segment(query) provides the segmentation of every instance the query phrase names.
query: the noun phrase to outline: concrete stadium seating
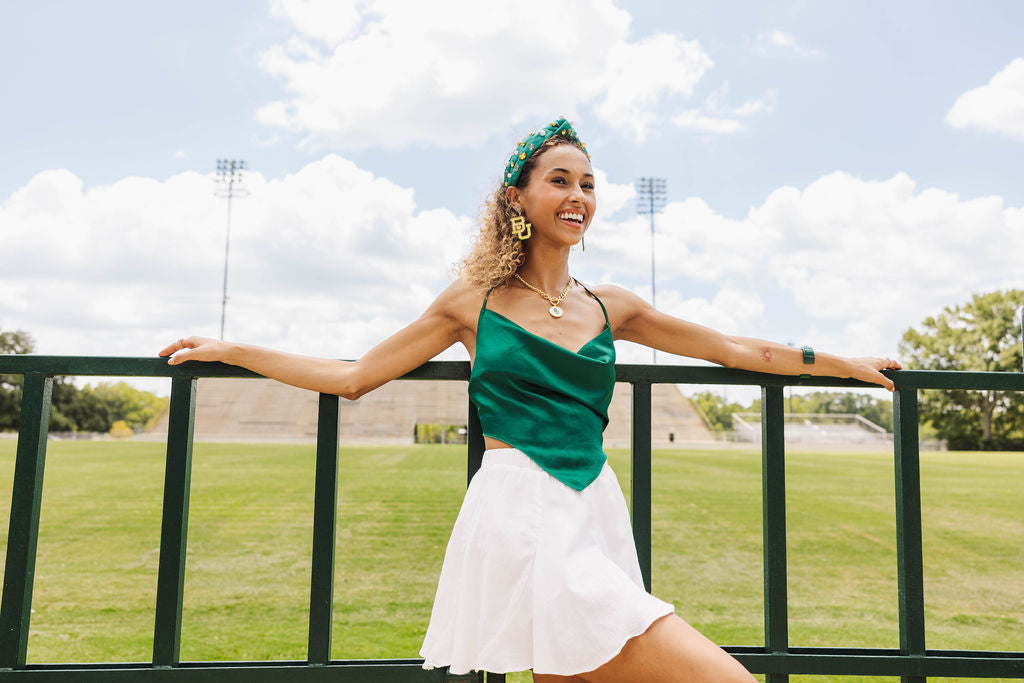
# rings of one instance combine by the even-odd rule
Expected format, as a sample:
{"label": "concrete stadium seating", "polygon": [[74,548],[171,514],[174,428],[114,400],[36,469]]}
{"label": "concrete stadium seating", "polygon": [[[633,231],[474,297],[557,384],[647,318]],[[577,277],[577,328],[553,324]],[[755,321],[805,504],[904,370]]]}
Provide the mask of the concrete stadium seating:
{"label": "concrete stadium seating", "polygon": [[[314,441],[316,434],[317,397],[315,393],[265,379],[210,379],[198,379],[194,438],[198,441]],[[394,444],[413,443],[414,426],[419,423],[466,425],[468,410],[467,382],[411,380],[389,383],[355,401],[341,400],[341,443]],[[652,390],[652,442],[660,447],[676,443],[713,441],[713,435],[690,401],[673,385],[653,385]],[[605,433],[605,447],[628,447],[630,441],[631,403],[629,385],[618,383],[609,410],[609,425]],[[156,423],[149,436],[156,439],[167,432],[166,413]]]}

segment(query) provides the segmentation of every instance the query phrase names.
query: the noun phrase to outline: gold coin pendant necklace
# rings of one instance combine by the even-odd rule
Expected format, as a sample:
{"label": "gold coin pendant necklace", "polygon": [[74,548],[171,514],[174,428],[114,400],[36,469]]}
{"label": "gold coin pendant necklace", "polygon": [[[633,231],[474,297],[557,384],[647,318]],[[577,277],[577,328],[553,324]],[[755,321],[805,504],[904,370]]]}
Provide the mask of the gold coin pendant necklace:
{"label": "gold coin pendant necklace", "polygon": [[563,314],[563,310],[558,306],[566,296],[572,284],[573,280],[571,276],[567,285],[558,297],[552,297],[542,290],[526,282],[517,272],[513,274],[525,285],[530,289],[544,297],[551,305],[548,311],[551,316],[555,318],[560,318]]}

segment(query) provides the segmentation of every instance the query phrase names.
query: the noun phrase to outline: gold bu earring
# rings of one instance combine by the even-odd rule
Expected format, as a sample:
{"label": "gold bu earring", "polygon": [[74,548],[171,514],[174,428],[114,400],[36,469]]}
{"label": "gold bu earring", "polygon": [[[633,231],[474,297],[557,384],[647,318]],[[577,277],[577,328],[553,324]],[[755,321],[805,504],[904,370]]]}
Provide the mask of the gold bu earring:
{"label": "gold bu earring", "polygon": [[515,206],[518,215],[511,218],[511,230],[521,241],[530,238],[532,225],[526,221],[524,216],[522,214],[522,208],[519,206]]}

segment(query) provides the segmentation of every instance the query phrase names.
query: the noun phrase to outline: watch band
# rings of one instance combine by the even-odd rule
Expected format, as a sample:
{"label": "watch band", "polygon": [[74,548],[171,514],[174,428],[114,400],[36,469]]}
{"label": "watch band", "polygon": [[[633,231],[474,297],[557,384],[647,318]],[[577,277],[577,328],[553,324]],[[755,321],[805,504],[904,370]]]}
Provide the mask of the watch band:
{"label": "watch band", "polygon": [[809,346],[802,346],[801,349],[803,353],[803,364],[814,364],[815,358],[813,349]]}

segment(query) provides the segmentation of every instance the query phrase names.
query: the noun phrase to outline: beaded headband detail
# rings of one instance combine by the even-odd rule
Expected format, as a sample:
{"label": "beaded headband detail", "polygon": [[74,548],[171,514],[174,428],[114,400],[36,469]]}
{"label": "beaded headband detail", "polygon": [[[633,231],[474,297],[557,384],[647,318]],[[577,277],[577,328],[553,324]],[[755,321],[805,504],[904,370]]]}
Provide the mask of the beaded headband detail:
{"label": "beaded headband detail", "polygon": [[579,142],[589,160],[590,156],[586,149],[586,145],[580,141],[576,132],[569,121],[562,117],[553,122],[541,130],[531,133],[518,143],[509,160],[504,170],[504,188],[517,185],[525,161],[530,157],[548,140],[557,135],[561,135],[570,140]]}

